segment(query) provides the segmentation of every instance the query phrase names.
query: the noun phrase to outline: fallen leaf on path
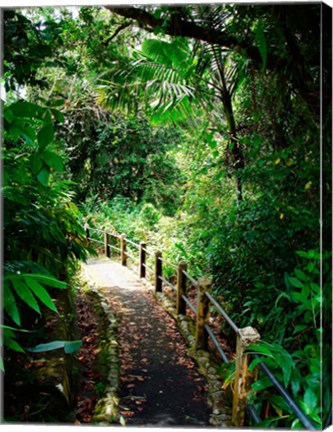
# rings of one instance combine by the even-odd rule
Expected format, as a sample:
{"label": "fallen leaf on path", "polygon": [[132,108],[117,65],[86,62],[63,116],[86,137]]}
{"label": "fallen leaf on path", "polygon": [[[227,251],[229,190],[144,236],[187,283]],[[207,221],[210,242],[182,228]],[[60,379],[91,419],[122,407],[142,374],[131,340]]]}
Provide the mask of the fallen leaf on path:
{"label": "fallen leaf on path", "polygon": [[136,413],[133,411],[120,411],[121,416],[122,415],[128,416],[132,416]]}

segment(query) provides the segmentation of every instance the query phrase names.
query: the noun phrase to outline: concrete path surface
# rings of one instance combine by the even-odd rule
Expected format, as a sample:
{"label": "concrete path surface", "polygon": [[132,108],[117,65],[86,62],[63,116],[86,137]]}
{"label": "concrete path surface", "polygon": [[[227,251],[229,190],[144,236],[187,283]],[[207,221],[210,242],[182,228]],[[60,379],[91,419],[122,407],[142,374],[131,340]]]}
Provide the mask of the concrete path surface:
{"label": "concrete path surface", "polygon": [[118,321],[121,369],[120,412],[127,425],[140,426],[183,426],[202,427],[209,426],[209,420],[210,410],[207,404],[207,384],[204,377],[197,372],[196,366],[192,359],[187,355],[185,342],[177,330],[175,322],[154,300],[151,292],[126,268],[106,258],[91,258],[85,266],[86,270],[110,304]]}

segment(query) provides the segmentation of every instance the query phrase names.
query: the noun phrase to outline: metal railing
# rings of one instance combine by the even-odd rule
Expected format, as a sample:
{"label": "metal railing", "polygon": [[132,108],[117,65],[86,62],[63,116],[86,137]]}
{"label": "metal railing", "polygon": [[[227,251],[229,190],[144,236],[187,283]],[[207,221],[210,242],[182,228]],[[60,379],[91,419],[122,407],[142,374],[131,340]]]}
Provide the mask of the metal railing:
{"label": "metal railing", "polygon": [[[209,312],[211,304],[216,311],[236,334],[237,340],[236,365],[236,372],[233,403],[233,423],[237,426],[243,426],[245,409],[249,413],[254,422],[258,425],[262,420],[253,406],[247,402],[246,397],[250,389],[251,380],[244,375],[248,369],[249,357],[259,358],[258,354],[247,353],[246,348],[252,343],[259,342],[260,336],[256,330],[250,327],[240,329],[234,322],[216,298],[210,293],[211,281],[204,277],[195,280],[187,271],[187,263],[183,260],[176,265],[164,259],[161,252],[148,249],[145,242],[137,243],[126,238],[125,234],[111,233],[85,226],[88,239],[104,246],[106,256],[110,258],[110,249],[116,250],[119,254],[122,265],[127,266],[127,257],[139,263],[139,277],[147,279],[146,270],[152,275],[155,293],[163,291],[163,284],[171,288],[176,294],[176,315],[186,315],[187,306],[195,316],[196,322],[195,349],[207,349],[209,337],[223,361],[228,364],[229,360],[209,323]],[[270,370],[264,362],[258,362],[260,367],[283,398],[286,403],[307,430],[318,430],[311,420],[302,410],[283,386]],[[163,263],[177,271],[177,284],[173,284],[163,277]],[[188,282],[198,289],[197,308],[192,304],[186,293]],[[125,247],[129,244],[140,253],[138,259],[127,252]],[[104,234],[104,241],[89,236],[91,231]],[[121,241],[119,247],[110,244],[110,236]],[[154,259],[154,269],[150,268],[146,262],[148,256]],[[247,386],[242,393],[240,384],[242,380],[248,382]]]}

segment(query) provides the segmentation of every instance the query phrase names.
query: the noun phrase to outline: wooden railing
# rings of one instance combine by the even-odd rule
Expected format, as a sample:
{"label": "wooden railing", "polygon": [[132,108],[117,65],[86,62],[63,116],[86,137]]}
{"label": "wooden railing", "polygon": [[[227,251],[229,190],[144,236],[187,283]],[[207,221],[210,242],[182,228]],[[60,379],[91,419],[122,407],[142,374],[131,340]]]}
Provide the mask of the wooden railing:
{"label": "wooden railing", "polygon": [[[258,358],[258,355],[252,355],[246,351],[248,346],[259,343],[260,336],[257,330],[252,327],[239,328],[230,317],[215,297],[210,293],[212,282],[210,278],[203,276],[196,280],[188,272],[188,266],[186,261],[182,260],[176,265],[162,258],[162,252],[149,250],[145,242],[139,244],[127,239],[125,234],[110,233],[99,229],[91,228],[85,225],[87,238],[99,244],[103,245],[106,257],[110,258],[113,250],[119,254],[121,264],[126,267],[128,258],[138,265],[138,276],[152,281],[155,293],[161,293],[164,285],[170,287],[176,294],[175,308],[177,317],[186,314],[187,306],[195,316],[195,350],[207,350],[209,338],[212,342],[223,361],[228,364],[229,360],[209,323],[210,307],[213,306],[217,313],[223,317],[225,321],[234,332],[236,337],[235,376],[234,380],[233,393],[232,422],[234,426],[244,426],[246,410],[257,425],[262,421],[252,404],[247,403],[247,397],[251,389],[251,385],[257,375],[256,370],[250,372],[248,368],[251,356]],[[315,426],[265,364],[262,361],[259,365],[294,413],[308,430],[317,430]],[[163,277],[163,263],[176,271],[177,283],[173,284]],[[186,294],[188,282],[197,288],[197,304],[194,306]],[[104,241],[91,237],[91,231],[104,235]],[[137,258],[128,252],[128,245],[139,253]],[[146,263],[149,256],[154,264],[153,268]],[[111,244],[112,238],[120,245]]]}

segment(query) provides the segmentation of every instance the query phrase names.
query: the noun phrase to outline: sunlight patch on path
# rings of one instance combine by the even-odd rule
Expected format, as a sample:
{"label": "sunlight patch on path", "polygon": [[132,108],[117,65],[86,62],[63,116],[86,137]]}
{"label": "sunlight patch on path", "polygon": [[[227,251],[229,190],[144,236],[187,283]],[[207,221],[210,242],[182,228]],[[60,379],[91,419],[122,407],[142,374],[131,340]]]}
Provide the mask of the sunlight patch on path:
{"label": "sunlight patch on path", "polygon": [[127,291],[135,291],[142,290],[143,286],[133,274],[125,267],[107,258],[100,257],[102,258],[89,258],[87,264],[83,265],[98,287],[106,287],[110,288],[118,286],[117,287]]}

